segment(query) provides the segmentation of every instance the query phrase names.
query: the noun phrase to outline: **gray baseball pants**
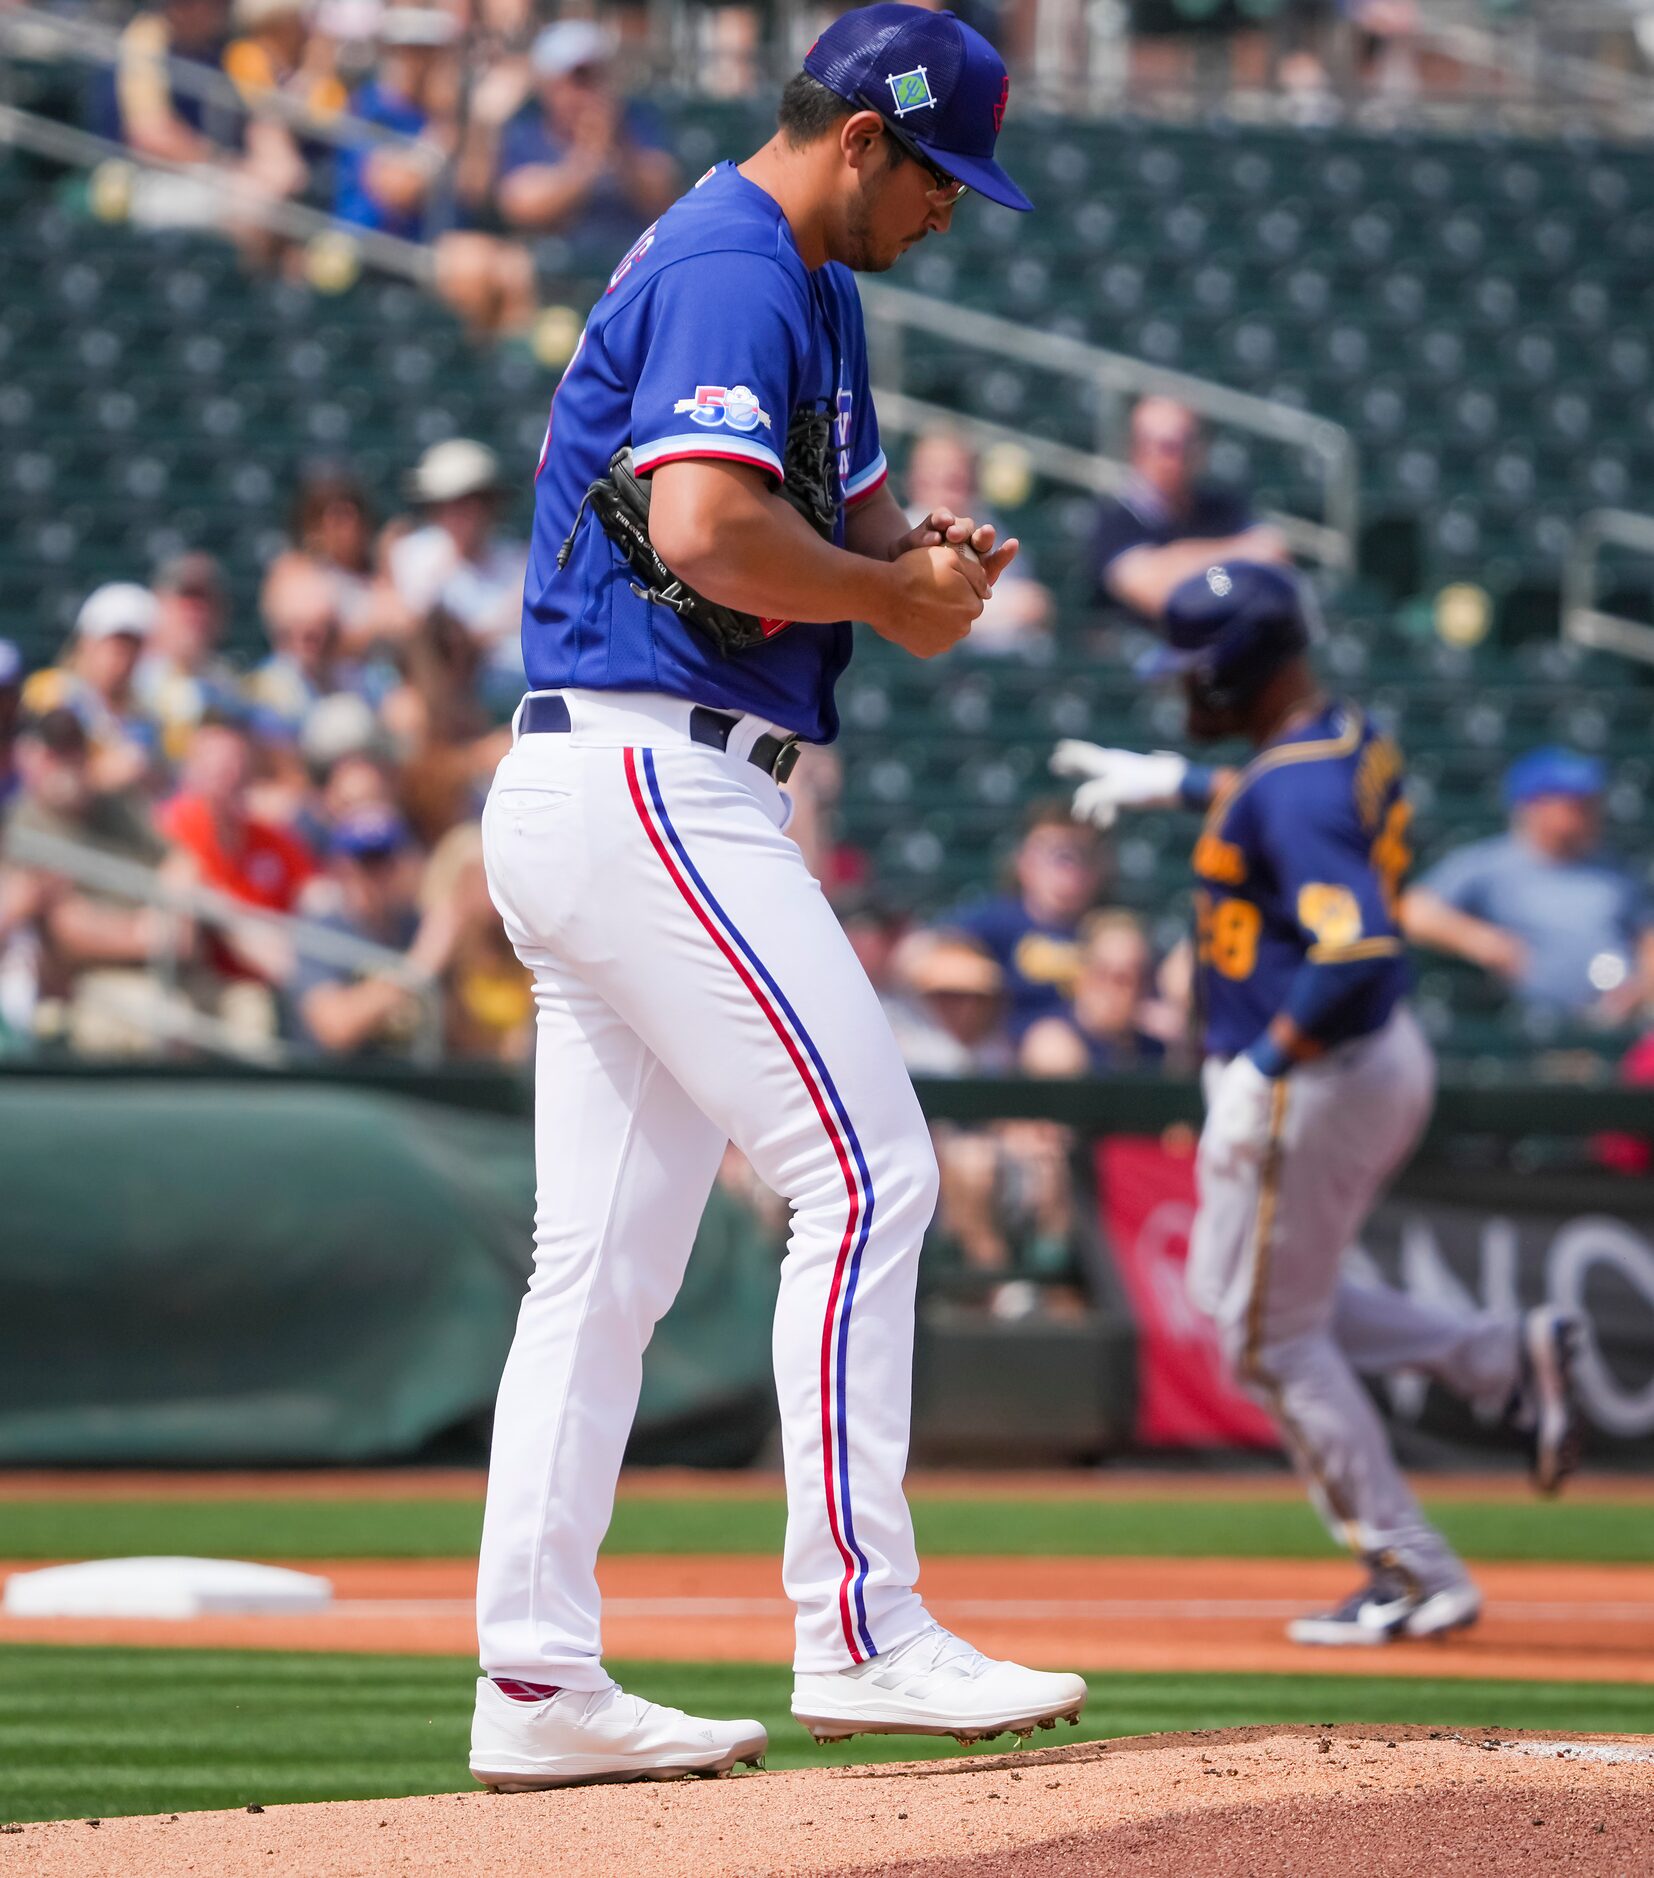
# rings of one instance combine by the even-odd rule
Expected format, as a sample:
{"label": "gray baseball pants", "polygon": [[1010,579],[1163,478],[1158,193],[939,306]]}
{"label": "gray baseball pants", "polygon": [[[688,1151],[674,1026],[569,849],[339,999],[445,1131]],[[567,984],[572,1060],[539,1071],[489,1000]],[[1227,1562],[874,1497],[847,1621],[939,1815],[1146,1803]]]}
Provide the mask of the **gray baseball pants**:
{"label": "gray baseball pants", "polygon": [[[1272,1414],[1332,1536],[1368,1561],[1396,1565],[1429,1592],[1465,1577],[1464,1566],[1426,1518],[1395,1462],[1383,1423],[1356,1373],[1418,1368],[1484,1408],[1501,1405],[1518,1383],[1519,1339],[1515,1322],[1487,1314],[1453,1313],[1341,1277],[1340,1262],[1388,1182],[1413,1152],[1432,1110],[1435,1076],[1432,1052],[1410,1011],[1401,1005],[1382,1029],[1290,1071],[1275,1084],[1270,1143],[1260,1162],[1198,1156],[1199,1206],[1191,1237],[1187,1279],[1192,1300],[1216,1325],[1238,1380]],[[1224,1067],[1215,1058],[1206,1065],[1207,1084]]]}

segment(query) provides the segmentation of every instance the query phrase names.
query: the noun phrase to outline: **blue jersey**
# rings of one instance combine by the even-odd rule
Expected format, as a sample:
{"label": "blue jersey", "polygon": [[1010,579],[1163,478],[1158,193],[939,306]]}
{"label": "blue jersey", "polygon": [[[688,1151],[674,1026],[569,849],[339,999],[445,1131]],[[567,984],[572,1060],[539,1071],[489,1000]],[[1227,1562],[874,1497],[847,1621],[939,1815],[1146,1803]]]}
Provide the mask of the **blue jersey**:
{"label": "blue jersey", "polygon": [[[365,176],[377,145],[344,146],[337,152],[334,165],[334,210],[339,219],[412,241],[426,240],[432,231],[426,227],[426,206],[396,212],[383,206],[370,194]],[[420,106],[371,80],[353,95],[349,104],[352,115],[412,138],[421,135],[428,126],[428,117]]]}
{"label": "blue jersey", "polygon": [[1055,925],[1035,919],[1014,894],[965,905],[940,922],[945,929],[965,934],[989,952],[1003,969],[1007,999],[1007,1027],[1017,1040],[1037,1021],[1050,1016],[1070,1016],[1075,982],[1079,971],[1077,924]]}
{"label": "blue jersey", "polygon": [[1327,1044],[1370,1033],[1386,1020],[1409,983],[1395,908],[1401,880],[1411,860],[1400,751],[1352,708],[1334,703],[1283,739],[1266,745],[1212,804],[1194,854],[1199,992],[1208,1052],[1231,1056],[1253,1045],[1285,1003],[1304,966],[1385,961],[1315,1034]]}
{"label": "blue jersey", "polygon": [[839,503],[835,539],[843,541],[845,507],[874,493],[887,474],[868,388],[865,338],[854,278],[838,263],[807,270],[778,204],[727,162],[710,171],[637,241],[614,272],[555,396],[537,478],[532,545],[524,597],[523,648],[530,686],[657,691],[728,710],[756,713],[813,741],[830,741],[838,731],[833,685],[851,656],[851,624],[765,621],[766,643],[727,658],[696,628],[632,591],[633,573],[590,510],[581,518],[567,567],[555,563],[588,486],[627,443],[640,474],[685,458],[723,458],[756,465],[780,481],[788,420],[800,409],[834,415]]}

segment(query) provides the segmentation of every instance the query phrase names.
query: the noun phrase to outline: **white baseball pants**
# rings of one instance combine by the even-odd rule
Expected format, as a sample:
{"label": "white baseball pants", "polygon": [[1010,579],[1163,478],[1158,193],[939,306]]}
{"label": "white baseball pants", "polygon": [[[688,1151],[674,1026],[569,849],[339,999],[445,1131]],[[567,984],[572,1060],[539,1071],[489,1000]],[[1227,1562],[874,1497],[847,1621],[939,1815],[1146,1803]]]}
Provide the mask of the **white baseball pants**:
{"label": "white baseball pants", "polygon": [[1430,1590],[1463,1577],[1465,1569],[1424,1514],[1396,1464],[1383,1423],[1355,1371],[1421,1368],[1473,1401],[1498,1403],[1517,1385],[1518,1343],[1515,1324],[1488,1314],[1455,1314],[1341,1277],[1340,1262],[1384,1188],[1411,1154],[1430,1116],[1435,1079],[1432,1053],[1412,1014],[1403,1005],[1379,1031],[1292,1070],[1275,1084],[1270,1147],[1260,1163],[1202,1152],[1197,1161],[1199,1205],[1191,1236],[1187,1276],[1191,1299],[1216,1324],[1238,1380],[1273,1415],[1332,1536],[1368,1559],[1397,1563]]}
{"label": "white baseball pants", "polygon": [[656,694],[565,692],[573,729],[518,737],[499,768],[482,818],[489,888],[518,954],[534,974],[537,1014],[535,1263],[498,1397],[479,1574],[478,1629],[483,1671],[576,1689],[605,1687],[595,1566],[639,1392],[643,1349],[678,1288],[726,1138],[792,1207],[772,1340],[789,1509],[782,1579],[797,1608],[797,1669],[832,1672],[904,1644],[930,1622],[914,1590],[918,1566],[902,1484],[908,1448],[916,1258],[936,1200],[937,1172],[927,1128],[879,1002],[797,847],[783,834],[786,797],[744,754],[773,725],[744,717],[723,752],[689,741],[689,704]]}

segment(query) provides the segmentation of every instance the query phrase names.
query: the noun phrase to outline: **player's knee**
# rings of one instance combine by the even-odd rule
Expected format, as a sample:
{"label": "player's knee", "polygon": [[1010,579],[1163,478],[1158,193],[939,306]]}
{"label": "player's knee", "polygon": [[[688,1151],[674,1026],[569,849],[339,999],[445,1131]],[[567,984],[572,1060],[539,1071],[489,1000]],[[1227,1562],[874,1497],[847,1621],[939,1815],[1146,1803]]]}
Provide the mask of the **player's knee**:
{"label": "player's knee", "polygon": [[917,1126],[904,1130],[886,1144],[886,1153],[879,1157],[885,1164],[875,1176],[875,1225],[882,1218],[892,1235],[917,1244],[935,1211],[940,1189],[940,1175],[936,1151],[928,1129],[920,1118]]}

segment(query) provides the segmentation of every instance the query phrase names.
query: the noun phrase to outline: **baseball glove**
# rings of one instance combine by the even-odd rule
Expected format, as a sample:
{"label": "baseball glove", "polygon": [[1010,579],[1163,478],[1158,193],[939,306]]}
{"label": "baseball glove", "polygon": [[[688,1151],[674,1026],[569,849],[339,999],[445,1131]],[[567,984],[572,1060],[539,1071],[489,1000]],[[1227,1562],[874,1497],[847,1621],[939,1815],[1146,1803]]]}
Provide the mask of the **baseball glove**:
{"label": "baseball glove", "polygon": [[[780,628],[753,615],[712,602],[671,572],[654,548],[647,529],[651,494],[647,483],[634,472],[630,447],[624,445],[611,459],[608,474],[590,484],[556,560],[560,570],[566,566],[583,513],[589,504],[608,537],[617,545],[637,578],[628,583],[639,597],[668,608],[711,638],[726,657],[763,645]],[[824,413],[800,409],[789,424],[783,459],[784,475],[781,494],[823,538],[832,539],[838,508],[838,489],[830,418]]]}

